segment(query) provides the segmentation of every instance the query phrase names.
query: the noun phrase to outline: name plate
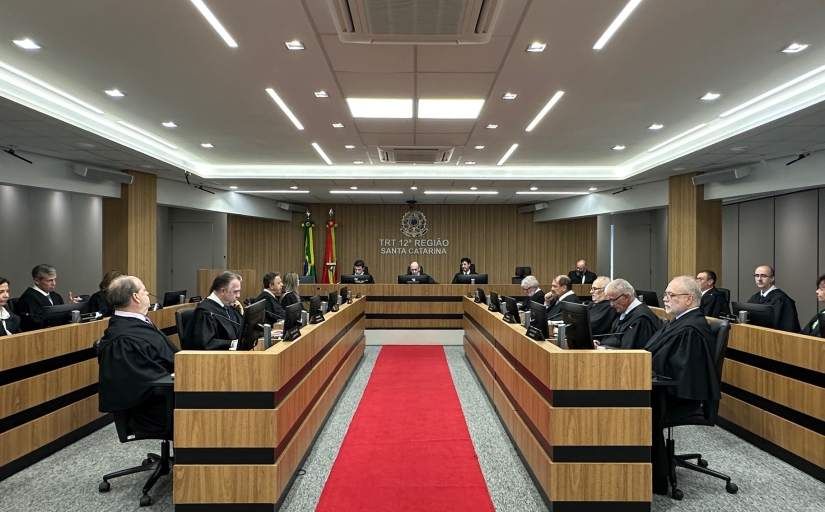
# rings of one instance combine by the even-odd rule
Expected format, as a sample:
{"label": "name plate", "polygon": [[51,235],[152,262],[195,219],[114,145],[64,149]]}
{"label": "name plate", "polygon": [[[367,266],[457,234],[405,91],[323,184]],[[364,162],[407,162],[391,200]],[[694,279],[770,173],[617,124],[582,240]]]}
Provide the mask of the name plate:
{"label": "name plate", "polygon": [[508,312],[503,315],[503,318],[502,318],[504,322],[512,324],[516,322],[512,314]]}
{"label": "name plate", "polygon": [[312,324],[317,324],[321,323],[325,320],[322,312],[319,311],[309,319],[309,323]]}
{"label": "name plate", "polygon": [[527,330],[526,336],[536,341],[546,341],[541,330],[532,325],[530,325]]}
{"label": "name plate", "polygon": [[300,328],[298,326],[294,326],[283,333],[283,341],[293,341],[297,339],[301,336]]}

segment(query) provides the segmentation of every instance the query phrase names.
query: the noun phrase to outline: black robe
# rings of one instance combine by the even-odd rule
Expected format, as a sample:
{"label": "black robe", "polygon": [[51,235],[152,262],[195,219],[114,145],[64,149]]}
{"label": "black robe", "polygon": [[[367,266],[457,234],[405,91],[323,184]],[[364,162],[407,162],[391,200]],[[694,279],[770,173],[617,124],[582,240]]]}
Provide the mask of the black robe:
{"label": "black robe", "polygon": [[[57,292],[50,292],[48,297],[37,291],[31,288],[27,288],[23,293],[19,299],[16,306],[17,312],[21,318],[21,329],[24,331],[30,331],[42,328],[45,307],[65,304],[62,298]],[[51,303],[48,299],[51,298]]]}
{"label": "black robe", "polygon": [[167,429],[167,417],[165,397],[153,394],[154,388],[149,383],[174,373],[174,354],[179,350],[168,338],[153,325],[139,319],[130,317],[112,316],[99,344],[98,354],[99,370],[99,411],[104,412],[128,411],[127,428],[133,432],[164,433]]}
{"label": "black robe", "polygon": [[105,290],[101,290],[91,295],[91,296],[88,302],[88,310],[90,313],[97,312],[101,313],[105,317],[110,317],[114,314],[114,310],[107,298]]}
{"label": "black robe", "polygon": [[530,311],[530,302],[535,302],[540,304],[544,304],[544,298],[545,294],[540,288],[531,296],[526,298],[522,305],[519,309],[521,311]]}
{"label": "black robe", "polygon": [[285,311],[277,297],[268,291],[264,290],[254,300],[255,303],[261,300],[266,300],[265,308],[267,313],[266,316],[266,323],[272,323],[285,318]]}
{"label": "black robe", "polygon": [[801,330],[801,334],[819,337],[821,336],[821,326],[818,321],[818,314],[815,314],[805,327]]}
{"label": "black robe", "polygon": [[702,295],[700,306],[700,310],[703,315],[708,317],[719,318],[721,314],[730,315],[730,308],[724,294],[719,291],[716,287],[712,287]]}
{"label": "black robe", "polygon": [[597,278],[596,274],[588,270],[584,271],[584,281],[582,281],[582,275],[575,270],[568,272],[568,278],[570,279],[572,284],[592,284],[595,280]]}
{"label": "black robe", "polygon": [[662,427],[662,420],[677,421],[693,415],[703,403],[720,400],[720,385],[715,366],[716,338],[703,314],[696,309],[671,322],[653,336],[645,347],[652,355],[652,369],[655,374],[667,377],[677,382],[676,386],[659,388],[655,387],[652,401],[653,415],[652,459],[653,471],[653,491],[658,494],[666,493],[668,485],[668,463]]}
{"label": "black robe", "polygon": [[607,346],[624,349],[643,349],[652,336],[660,329],[662,322],[650,309],[646,304],[641,303],[625,316],[624,320],[620,320],[619,314],[611,327],[608,336],[601,338],[600,343]]}
{"label": "black robe", "polygon": [[10,316],[9,318],[5,319],[5,330],[0,323],[0,336],[7,336],[6,330],[7,331],[12,334],[16,334],[21,332],[20,328],[21,320],[18,316],[11,312],[10,310],[6,309]]}
{"label": "black robe", "polygon": [[281,301],[281,304],[285,312],[287,308],[291,305],[302,302],[300,296],[295,293],[283,294]]}
{"label": "black robe", "polygon": [[748,303],[772,305],[773,311],[775,328],[778,330],[795,333],[800,333],[800,325],[797,312],[795,305],[795,301],[781,290],[776,288],[767,295],[764,302],[760,302],[760,294],[762,293],[758,292],[749,298]]}
{"label": "black robe", "polygon": [[591,329],[594,336],[599,335],[603,335],[609,333],[612,325],[619,315],[615,309],[610,304],[606,299],[597,303],[592,303],[589,305]]}
{"label": "black robe", "polygon": [[184,350],[229,350],[232,341],[239,339],[242,323],[242,316],[233,306],[225,307],[208,298],[198,304],[187,326],[186,331],[181,343]]}
{"label": "black robe", "polygon": [[[459,271],[461,272],[457,272],[454,276],[451,284],[459,284],[459,276],[464,275],[465,275],[463,271]],[[475,274],[477,273],[471,270],[467,275]]]}
{"label": "black robe", "polygon": [[546,306],[546,312],[548,321],[552,321],[561,320],[562,316],[561,302],[581,304],[581,300],[573,293],[560,300],[555,298],[550,304]]}

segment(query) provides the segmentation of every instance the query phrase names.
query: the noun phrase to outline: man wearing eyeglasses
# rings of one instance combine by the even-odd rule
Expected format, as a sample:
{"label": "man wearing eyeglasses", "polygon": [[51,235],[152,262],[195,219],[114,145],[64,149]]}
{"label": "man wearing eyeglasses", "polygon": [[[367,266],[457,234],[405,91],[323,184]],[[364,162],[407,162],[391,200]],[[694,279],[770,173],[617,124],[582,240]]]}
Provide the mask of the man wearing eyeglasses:
{"label": "man wearing eyeglasses", "polygon": [[730,313],[728,302],[725,297],[715,286],[717,277],[715,272],[709,270],[705,270],[697,274],[696,280],[700,287],[702,296],[700,306],[700,310],[702,314],[709,317],[718,318],[723,314],[728,316]]}
{"label": "man wearing eyeglasses", "polygon": [[754,276],[755,282],[760,291],[755,294],[748,299],[748,303],[772,305],[775,329],[795,333],[800,333],[800,325],[794,300],[775,286],[775,277],[773,268],[767,265],[763,265],[756,268]]}
{"label": "man wearing eyeglasses", "polygon": [[599,336],[604,335],[610,332],[611,327],[618,315],[617,311],[612,307],[605,293],[605,288],[610,281],[609,277],[603,276],[599,276],[592,284],[590,291],[592,301],[589,303],[591,329],[593,336]]}
{"label": "man wearing eyeglasses", "polygon": [[606,298],[619,316],[613,323],[607,336],[593,343],[616,348],[627,349],[643,349],[652,336],[661,326],[661,321],[650,309],[647,305],[637,299],[634,287],[624,279],[616,279],[608,284],[605,289]]}
{"label": "man wearing eyeglasses", "polygon": [[662,397],[655,395],[651,403],[653,410],[653,431],[651,460],[653,467],[653,493],[666,495],[668,486],[668,474],[667,453],[662,432],[661,418],[676,421],[693,415],[706,402],[720,400],[720,389],[714,360],[716,344],[716,339],[699,307],[701,300],[701,289],[695,278],[688,276],[678,276],[670,282],[663,297],[665,311],[676,318],[655,334],[644,348],[652,354],[652,369],[654,374],[672,379],[677,385],[666,387],[664,392],[657,388],[657,393],[664,393]]}
{"label": "man wearing eyeglasses", "polygon": [[522,281],[521,286],[526,294],[526,298],[520,308],[520,311],[530,311],[530,302],[542,303],[544,299],[544,292],[540,289],[538,279],[531,275],[525,277]]}

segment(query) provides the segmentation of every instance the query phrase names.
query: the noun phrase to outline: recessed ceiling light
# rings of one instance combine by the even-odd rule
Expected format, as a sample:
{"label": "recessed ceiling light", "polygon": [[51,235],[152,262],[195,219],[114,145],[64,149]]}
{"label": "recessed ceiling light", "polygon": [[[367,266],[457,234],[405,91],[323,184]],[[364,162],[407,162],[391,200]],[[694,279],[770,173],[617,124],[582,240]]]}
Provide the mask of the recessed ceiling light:
{"label": "recessed ceiling light", "polygon": [[267,194],[305,194],[310,192],[307,190],[248,190],[240,192],[246,193]]}
{"label": "recessed ceiling light", "polygon": [[535,127],[549,111],[560,99],[564,95],[564,91],[557,91],[554,95],[536,116],[533,120],[524,131],[531,132]]}
{"label": "recessed ceiling light", "polygon": [[267,88],[266,91],[276,103],[299,130],[303,130],[304,127],[279,96],[272,88]]}
{"label": "recessed ceiling light", "polygon": [[707,92],[705,95],[700,98],[701,100],[708,101],[712,101],[718,99],[721,95],[720,93],[714,92]]}
{"label": "recessed ceiling light", "polygon": [[742,152],[747,151],[748,148],[746,147],[734,147],[729,149],[731,150],[729,151],[736,152]]}
{"label": "recessed ceiling light", "polygon": [[687,170],[687,167],[675,167],[671,170],[676,171],[682,171]]}
{"label": "recessed ceiling light", "polygon": [[780,51],[783,53],[790,53],[788,54],[798,53],[808,48],[810,44],[800,43],[794,42],[789,45]]}
{"label": "recessed ceiling light", "polygon": [[162,122],[162,125],[167,128],[175,128],[178,126],[172,121],[168,121],[166,122]]}
{"label": "recessed ceiling light", "polygon": [[502,99],[507,100],[513,100],[517,98],[517,94],[508,92],[509,93],[505,93],[502,97]]}
{"label": "recessed ceiling light", "polygon": [[221,37],[225,41],[227,45],[233,48],[239,47],[235,41],[214,15],[207,7],[202,0],[191,0],[191,1],[212,27]]}
{"label": "recessed ceiling light", "polygon": [[206,148],[214,148],[214,145],[210,143],[201,143],[201,147]]}
{"label": "recessed ceiling light", "polygon": [[447,190],[442,191],[434,190],[423,191],[425,195],[496,195],[499,193],[496,191],[469,191]]}
{"label": "recessed ceiling light", "polygon": [[319,144],[318,144],[314,142],[311,145],[316,151],[324,160],[328,165],[333,165],[332,161],[331,161],[322,149]]}
{"label": "recessed ceiling light", "polygon": [[115,88],[116,89],[105,90],[104,92],[111,97],[123,97],[126,95],[123,93]]}
{"label": "recessed ceiling light", "polygon": [[303,50],[305,49],[303,43],[300,41],[294,40],[292,41],[284,42],[288,50],[293,51]]}
{"label": "recessed ceiling light", "polygon": [[233,190],[237,190],[238,188],[239,187],[233,185],[228,187]]}
{"label": "recessed ceiling light", "polygon": [[124,121],[120,120],[117,123],[144,136],[156,141],[169,147],[176,150],[179,148],[176,145],[172,144],[157,136],[147,131],[130,124]]}
{"label": "recessed ceiling light", "polygon": [[596,191],[597,189],[597,187],[591,187],[587,190],[592,191]]}
{"label": "recessed ceiling light", "polygon": [[477,150],[482,150],[486,147],[483,145],[477,145],[473,147]]}
{"label": "recessed ceiling light", "polygon": [[548,191],[546,192],[537,192],[517,191],[516,194],[519,195],[589,195],[589,192],[561,192],[557,191],[553,192]]}
{"label": "recessed ceiling light", "polygon": [[726,112],[722,113],[719,117],[723,118],[748,107],[764,99],[818,74],[825,70],[825,66],[821,66],[813,70],[779,86],[748,101]]}
{"label": "recessed ceiling light", "polygon": [[630,0],[623,10],[619,14],[615,20],[611,24],[605,32],[596,43],[593,48],[595,50],[601,50],[618,29],[630,15],[636,7],[640,4],[642,0]]}
{"label": "recessed ceiling light", "polygon": [[474,187],[470,187],[470,190],[474,191],[477,190],[477,187],[473,186]]}
{"label": "recessed ceiling light", "polygon": [[420,99],[418,102],[418,119],[476,119],[478,116],[484,104],[484,99]]}
{"label": "recessed ceiling light", "polygon": [[105,112],[55,87],[41,80],[7,64],[0,61],[0,68],[4,69],[39,86],[44,88],[98,114],[103,114]]}
{"label": "recessed ceiling light", "polygon": [[383,99],[361,98],[347,98],[346,100],[354,118],[376,118],[407,119],[412,118],[413,112],[413,99]]}
{"label": "recessed ceiling light", "polygon": [[488,129],[494,129],[498,128],[498,125],[496,124],[489,124],[485,127]]}
{"label": "recessed ceiling light", "polygon": [[152,169],[153,167],[153,166],[148,164],[144,164],[139,167],[147,169]]}
{"label": "recessed ceiling light", "polygon": [[345,149],[355,149],[355,145],[345,145]]}
{"label": "recessed ceiling light", "polygon": [[503,165],[516,149],[518,146],[518,144],[513,144],[504,155],[497,164],[499,166]]}
{"label": "recessed ceiling light", "polygon": [[351,186],[350,189],[352,190],[356,190],[359,188],[356,186]]}
{"label": "recessed ceiling light", "polygon": [[381,195],[400,194],[404,193],[402,191],[390,190],[332,190],[328,192],[331,194],[374,194]]}
{"label": "recessed ceiling light", "polygon": [[465,165],[474,165],[477,163],[474,161],[467,161],[466,160]]}
{"label": "recessed ceiling light", "polygon": [[344,128],[344,125],[341,123],[334,123],[332,124],[333,128]]}
{"label": "recessed ceiling light", "polygon": [[357,160],[353,162],[356,165],[360,165],[364,163],[364,161],[358,160]]}
{"label": "recessed ceiling light", "polygon": [[316,98],[328,98],[329,96],[329,94],[327,92],[323,91],[318,91],[314,93],[314,94]]}
{"label": "recessed ceiling light", "polygon": [[654,123],[648,127],[648,129],[653,130],[658,130],[663,128],[664,126],[664,125],[656,123]]}
{"label": "recessed ceiling light", "polygon": [[612,148],[612,149],[616,151],[621,151],[627,148],[623,145],[617,145]]}
{"label": "recessed ceiling light", "polygon": [[703,123],[688,130],[671,138],[666,141],[656,145],[646,151],[650,152],[654,151],[669,144],[690,134],[707,126],[707,123]]}
{"label": "recessed ceiling light", "polygon": [[412,190],[416,190],[419,188],[415,186],[413,186],[409,188]]}
{"label": "recessed ceiling light", "polygon": [[13,43],[22,48],[29,50],[34,50],[42,48],[29,38],[26,38],[21,40],[13,40]]}
{"label": "recessed ceiling light", "polygon": [[527,47],[526,51],[529,52],[543,52],[546,47],[546,43],[534,42]]}
{"label": "recessed ceiling light", "polygon": [[298,186],[291,186],[290,189],[295,190],[299,189],[298,188]]}
{"label": "recessed ceiling light", "polygon": [[534,191],[538,190],[538,187],[532,186],[534,187],[530,187],[531,192],[532,191]]}
{"label": "recessed ceiling light", "polygon": [[78,143],[77,146],[88,149],[94,148],[96,147],[94,144],[82,142],[80,143]]}

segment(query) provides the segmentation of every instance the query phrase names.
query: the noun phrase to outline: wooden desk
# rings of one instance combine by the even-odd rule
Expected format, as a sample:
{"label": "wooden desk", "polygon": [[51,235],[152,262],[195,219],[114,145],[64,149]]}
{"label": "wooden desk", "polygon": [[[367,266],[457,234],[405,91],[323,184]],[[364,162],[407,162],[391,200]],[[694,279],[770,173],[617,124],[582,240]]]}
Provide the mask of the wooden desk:
{"label": "wooden desk", "polygon": [[363,355],[366,299],[362,298],[342,306],[338,312],[326,314],[324,323],[302,327],[302,336],[294,342],[280,342],[265,351],[247,352],[212,351],[181,351],[176,356],[176,377],[174,500],[176,508],[190,510],[236,510],[242,504],[249,504],[249,510],[272,510],[271,505],[281,501],[297,469],[304,459],[345,384]]}
{"label": "wooden desk", "polygon": [[[719,410],[720,426],[820,480],[825,482],[825,339],[741,324],[732,324],[722,380],[722,397]],[[650,308],[660,317],[671,318],[661,308]]]}
{"label": "wooden desk", "polygon": [[[111,422],[111,416],[98,412],[98,365],[92,344],[102,336],[108,324],[108,319],[94,322],[68,325],[8,336],[0,337],[0,480],[5,478],[55,452]],[[148,313],[149,318],[174,341],[177,340],[174,315],[175,310],[194,306],[194,304],[183,304]]]}
{"label": "wooden desk", "polygon": [[525,337],[523,326],[503,323],[500,314],[488,312],[486,307],[466,298],[463,302],[464,313],[465,353],[507,430],[554,510],[650,510],[652,491],[650,455],[651,439],[651,355],[646,351],[561,350],[553,342],[536,342]]}

